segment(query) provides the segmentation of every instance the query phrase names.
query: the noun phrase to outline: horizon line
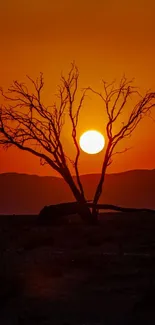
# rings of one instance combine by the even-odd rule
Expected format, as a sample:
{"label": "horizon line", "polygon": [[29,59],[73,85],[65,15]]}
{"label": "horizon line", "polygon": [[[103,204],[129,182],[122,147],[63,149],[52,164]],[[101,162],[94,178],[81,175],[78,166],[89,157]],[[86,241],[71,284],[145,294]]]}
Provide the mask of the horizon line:
{"label": "horizon line", "polygon": [[[1,173],[0,174],[1,175],[11,174],[20,175],[34,176],[41,177],[51,177],[63,179],[63,177],[59,176],[49,175],[45,175],[33,174],[21,172],[3,172]],[[155,170],[155,168],[150,169],[146,168],[147,169],[141,168],[143,169],[139,168],[135,168],[137,169],[133,169],[125,170],[121,172],[116,172],[106,173],[106,175],[122,174],[125,173],[136,171],[151,171]],[[86,174],[81,174],[80,177],[82,176],[95,175],[101,175],[101,173],[88,173]],[[72,177],[76,177],[75,173],[74,175],[73,173]]]}

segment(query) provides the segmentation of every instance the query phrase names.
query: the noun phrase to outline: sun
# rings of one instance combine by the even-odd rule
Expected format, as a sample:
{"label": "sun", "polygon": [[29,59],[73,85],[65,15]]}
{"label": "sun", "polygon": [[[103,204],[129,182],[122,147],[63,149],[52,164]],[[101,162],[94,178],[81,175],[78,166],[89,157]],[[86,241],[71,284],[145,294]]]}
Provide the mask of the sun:
{"label": "sun", "polygon": [[99,132],[95,130],[89,130],[85,132],[84,132],[81,136],[79,141],[81,149],[85,152],[89,154],[96,154],[100,152],[104,147],[105,143],[105,140],[102,134]]}

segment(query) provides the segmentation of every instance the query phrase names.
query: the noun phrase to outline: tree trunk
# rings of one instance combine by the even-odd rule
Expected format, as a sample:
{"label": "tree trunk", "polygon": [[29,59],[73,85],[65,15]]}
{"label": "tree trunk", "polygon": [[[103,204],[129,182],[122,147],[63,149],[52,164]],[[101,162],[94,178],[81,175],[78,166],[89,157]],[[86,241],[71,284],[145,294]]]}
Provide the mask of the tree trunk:
{"label": "tree trunk", "polygon": [[98,214],[97,204],[101,195],[102,191],[103,183],[104,183],[105,175],[109,160],[109,153],[111,146],[111,142],[110,139],[107,147],[104,161],[102,166],[102,170],[100,179],[97,187],[96,190],[94,197],[93,202],[92,214],[94,218],[97,218]]}
{"label": "tree trunk", "polygon": [[79,190],[74,182],[74,181],[71,175],[69,173],[66,175],[67,174],[63,175],[63,176],[65,180],[69,186],[76,200],[79,204],[79,211],[78,211],[80,215],[84,222],[88,223],[89,224],[96,224],[97,220],[97,218],[92,214],[90,209],[87,205],[87,201],[84,196]]}
{"label": "tree trunk", "polygon": [[97,219],[98,217],[98,209],[97,204],[99,199],[102,192],[102,188],[104,180],[105,174],[105,170],[104,173],[102,175],[98,185],[96,191],[93,202],[92,213],[93,218]]}

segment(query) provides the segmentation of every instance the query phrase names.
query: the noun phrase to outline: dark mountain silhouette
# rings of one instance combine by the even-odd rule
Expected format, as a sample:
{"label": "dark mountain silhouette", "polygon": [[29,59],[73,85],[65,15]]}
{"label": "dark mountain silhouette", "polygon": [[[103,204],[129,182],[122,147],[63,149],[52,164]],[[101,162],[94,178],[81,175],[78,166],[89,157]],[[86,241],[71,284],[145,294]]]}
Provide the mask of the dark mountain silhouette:
{"label": "dark mountain silhouette", "polygon": [[[61,178],[48,176],[44,177],[32,175],[13,173],[0,174],[0,214],[38,214],[43,206],[68,201],[75,201],[69,188]],[[155,209],[155,169],[153,170],[135,170],[114,174],[107,174],[105,180],[103,191],[101,196],[100,203],[103,203],[119,205],[124,207],[145,208]],[[100,174],[88,174],[81,177],[86,193],[88,199],[92,199]]]}

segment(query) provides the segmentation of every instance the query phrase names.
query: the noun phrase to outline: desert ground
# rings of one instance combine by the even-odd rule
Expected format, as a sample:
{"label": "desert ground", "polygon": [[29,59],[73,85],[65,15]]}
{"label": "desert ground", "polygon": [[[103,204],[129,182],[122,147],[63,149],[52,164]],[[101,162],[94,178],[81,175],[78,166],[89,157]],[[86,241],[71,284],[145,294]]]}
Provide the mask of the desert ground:
{"label": "desert ground", "polygon": [[0,216],[0,253],[1,257],[0,270],[0,325],[48,325],[79,325],[144,324],[155,324],[155,213],[105,213],[100,215],[99,225],[93,226],[84,225],[77,216],[70,217],[68,224],[49,226],[41,226],[37,224],[37,216]]}

